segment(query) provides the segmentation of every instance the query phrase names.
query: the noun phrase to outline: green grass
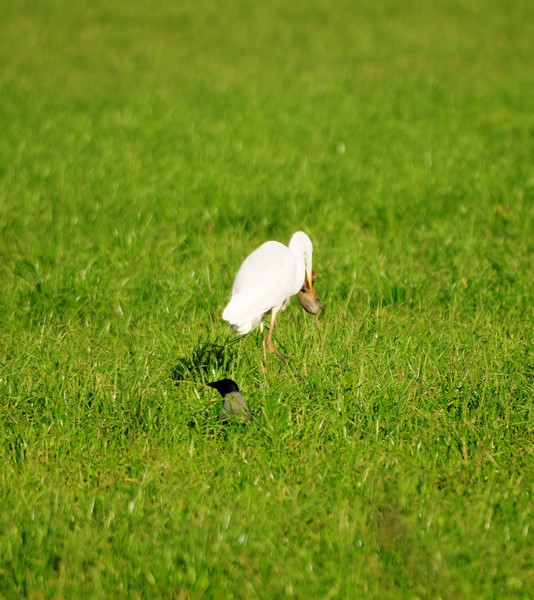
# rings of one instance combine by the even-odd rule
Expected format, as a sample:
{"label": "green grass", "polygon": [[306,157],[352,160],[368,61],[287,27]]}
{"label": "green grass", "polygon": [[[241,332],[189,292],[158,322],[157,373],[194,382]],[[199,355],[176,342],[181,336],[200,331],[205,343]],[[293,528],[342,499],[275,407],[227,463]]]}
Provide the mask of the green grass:
{"label": "green grass", "polygon": [[[533,162],[533,8],[527,1],[353,2],[167,2],[3,0],[0,21],[0,597],[355,598],[533,598],[532,521],[533,480],[532,384]],[[220,317],[241,259],[267,238],[286,241],[299,228],[312,236],[318,291],[325,304],[319,337],[313,320],[293,302],[276,323],[275,340],[303,382],[272,357],[268,376],[262,371],[261,340],[256,332],[237,340]],[[217,422],[220,399],[203,383],[224,375],[237,380],[255,417],[250,425],[224,427]]]}

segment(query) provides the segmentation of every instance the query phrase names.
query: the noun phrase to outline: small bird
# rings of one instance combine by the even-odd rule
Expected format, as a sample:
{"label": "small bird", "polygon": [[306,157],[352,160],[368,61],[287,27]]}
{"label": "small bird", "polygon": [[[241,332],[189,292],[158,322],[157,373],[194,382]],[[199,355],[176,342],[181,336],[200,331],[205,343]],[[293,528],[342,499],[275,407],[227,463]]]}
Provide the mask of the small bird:
{"label": "small bird", "polygon": [[313,246],[309,237],[301,230],[292,235],[288,247],[277,241],[267,241],[250,254],[244,261],[238,271],[233,284],[231,298],[222,315],[223,319],[229,322],[234,330],[241,334],[246,334],[258,326],[266,313],[271,312],[270,326],[267,338],[263,343],[264,361],[266,363],[265,346],[285,363],[283,358],[273,345],[272,338],[277,313],[286,307],[291,297],[299,292],[306,281],[309,293],[313,295],[312,267]]}
{"label": "small bird", "polygon": [[232,418],[238,418],[245,421],[251,420],[248,408],[243,398],[235,381],[226,378],[221,380],[208,383],[209,386],[217,389],[224,399],[223,406],[218,416],[219,421],[227,421]]}
{"label": "small bird", "polygon": [[[320,310],[324,309],[324,306],[321,300],[317,295],[315,289],[310,291],[307,281],[305,281],[302,289],[298,292],[297,297],[299,303],[304,310],[310,314],[317,316]],[[312,283],[315,284],[316,276],[316,272],[313,270],[312,277]]]}

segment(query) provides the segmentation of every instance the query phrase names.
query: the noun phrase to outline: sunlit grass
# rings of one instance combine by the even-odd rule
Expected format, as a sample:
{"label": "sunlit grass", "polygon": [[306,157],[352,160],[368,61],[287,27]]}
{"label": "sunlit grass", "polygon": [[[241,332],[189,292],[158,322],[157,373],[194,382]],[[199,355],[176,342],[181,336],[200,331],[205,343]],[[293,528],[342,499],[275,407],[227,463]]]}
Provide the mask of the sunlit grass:
{"label": "sunlit grass", "polygon": [[[0,23],[0,283],[0,596],[114,596],[362,598],[530,598],[534,587],[531,552],[532,444],[532,48],[525,31],[534,16],[526,2],[507,5],[483,0],[427,5],[389,2],[233,3],[223,9],[214,3],[62,2],[8,2]],[[259,333],[236,339],[220,317],[236,271],[244,256],[267,238],[286,242],[296,229],[305,229],[313,239],[318,292],[325,304],[319,336],[314,320],[293,302],[277,321],[276,342],[302,380],[272,356],[264,374]],[[223,376],[237,380],[254,417],[248,426],[219,424],[219,395],[204,383]]]}

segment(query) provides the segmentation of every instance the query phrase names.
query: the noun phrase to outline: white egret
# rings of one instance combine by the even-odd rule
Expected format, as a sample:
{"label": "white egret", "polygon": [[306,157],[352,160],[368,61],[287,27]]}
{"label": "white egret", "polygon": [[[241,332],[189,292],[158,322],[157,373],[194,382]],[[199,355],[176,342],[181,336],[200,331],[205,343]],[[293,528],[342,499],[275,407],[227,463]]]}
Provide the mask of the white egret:
{"label": "white egret", "polygon": [[222,315],[224,320],[228,321],[237,333],[246,334],[262,323],[263,316],[270,311],[271,315],[269,333],[263,347],[265,361],[265,343],[269,350],[285,362],[283,358],[273,345],[272,338],[276,317],[279,311],[284,309],[292,296],[297,294],[306,283],[309,293],[313,295],[312,264],[313,245],[309,237],[300,230],[292,235],[288,246],[276,241],[268,241],[261,245],[245,259],[238,271],[233,284],[231,298]]}

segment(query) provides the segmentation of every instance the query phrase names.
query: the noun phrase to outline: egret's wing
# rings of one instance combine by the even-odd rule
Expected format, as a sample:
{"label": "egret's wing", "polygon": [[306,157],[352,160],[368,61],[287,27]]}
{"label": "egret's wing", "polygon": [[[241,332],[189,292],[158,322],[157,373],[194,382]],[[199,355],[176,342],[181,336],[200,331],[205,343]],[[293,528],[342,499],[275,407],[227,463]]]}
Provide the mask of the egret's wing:
{"label": "egret's wing", "polygon": [[247,257],[241,266],[236,276],[232,291],[232,298],[223,313],[223,318],[233,324],[237,324],[255,320],[274,307],[283,304],[292,294],[294,284],[296,267],[294,257],[286,246],[280,243],[272,241],[264,244]]}
{"label": "egret's wing", "polygon": [[262,283],[267,275],[282,269],[289,263],[294,264],[294,259],[287,246],[275,241],[268,241],[260,246],[245,259],[237,272],[232,289],[232,296],[240,293],[249,291]]}
{"label": "egret's wing", "polygon": [[[223,311],[223,318],[233,324],[237,324],[256,320],[274,307],[282,305],[288,299],[291,294],[287,291],[283,293],[273,286],[273,281],[268,278],[263,282],[250,291],[240,293],[233,295],[229,303]],[[283,277],[277,277],[274,281],[276,283],[283,281]],[[293,280],[289,280],[290,285]]]}

